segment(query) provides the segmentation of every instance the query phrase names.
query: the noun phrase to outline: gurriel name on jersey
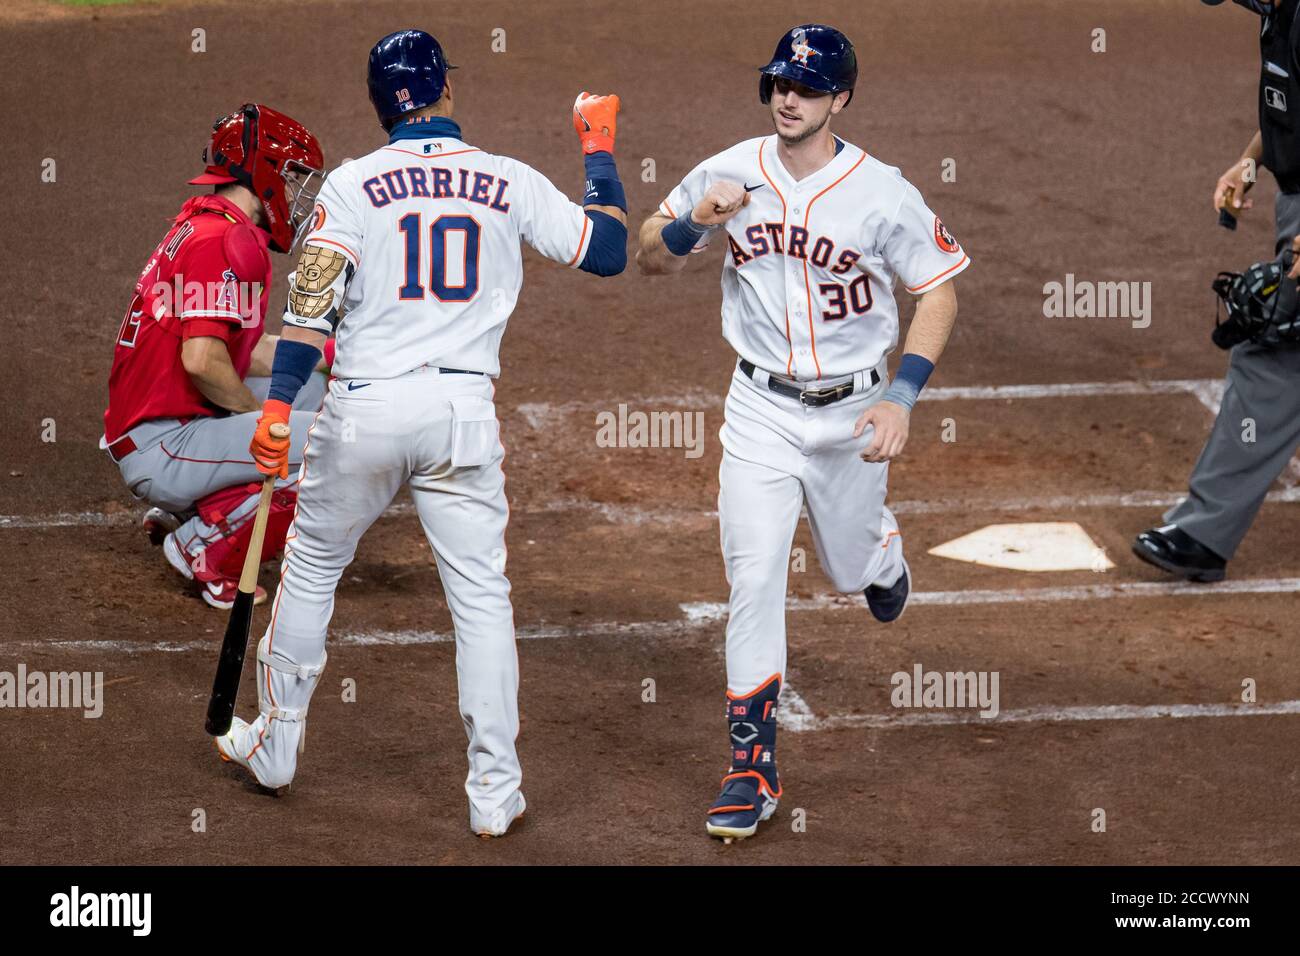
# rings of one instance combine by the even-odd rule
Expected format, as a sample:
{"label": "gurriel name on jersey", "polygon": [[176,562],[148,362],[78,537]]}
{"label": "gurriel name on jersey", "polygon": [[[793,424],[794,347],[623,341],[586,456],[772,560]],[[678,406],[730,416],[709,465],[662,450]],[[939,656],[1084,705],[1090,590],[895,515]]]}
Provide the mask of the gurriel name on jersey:
{"label": "gurriel name on jersey", "polygon": [[394,200],[413,199],[458,199],[482,205],[502,213],[509,212],[510,204],[504,197],[510,182],[483,171],[458,168],[407,166],[379,174],[364,181],[362,187],[373,207],[382,208]]}

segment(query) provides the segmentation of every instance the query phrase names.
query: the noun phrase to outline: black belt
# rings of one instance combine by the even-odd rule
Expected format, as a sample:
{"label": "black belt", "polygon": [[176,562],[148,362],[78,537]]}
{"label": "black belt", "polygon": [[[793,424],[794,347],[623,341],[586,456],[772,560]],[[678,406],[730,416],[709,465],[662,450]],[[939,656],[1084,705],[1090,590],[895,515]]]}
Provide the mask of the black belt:
{"label": "black belt", "polygon": [[[796,399],[807,407],[821,407],[832,404],[845,398],[854,392],[854,384],[852,379],[842,384],[820,389],[805,389],[779,380],[769,373],[768,386],[771,391],[784,396]],[[742,359],[738,363],[742,372],[753,381],[756,367],[746,360]],[[874,388],[880,381],[878,372],[873,369],[871,373],[871,384]]]}
{"label": "black belt", "polygon": [[471,370],[467,370],[452,368],[439,367],[438,371],[443,374],[469,374],[482,375],[487,374],[480,372]]}

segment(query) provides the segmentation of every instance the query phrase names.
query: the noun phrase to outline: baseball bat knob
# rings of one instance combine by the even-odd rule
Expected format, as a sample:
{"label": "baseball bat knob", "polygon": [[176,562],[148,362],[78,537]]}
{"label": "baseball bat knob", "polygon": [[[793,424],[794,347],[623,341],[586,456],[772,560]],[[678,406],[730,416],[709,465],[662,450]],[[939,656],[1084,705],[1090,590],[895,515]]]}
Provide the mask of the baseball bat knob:
{"label": "baseball bat knob", "polygon": [[291,431],[290,426],[287,424],[276,422],[270,425],[269,432],[272,438],[283,439],[290,437]]}

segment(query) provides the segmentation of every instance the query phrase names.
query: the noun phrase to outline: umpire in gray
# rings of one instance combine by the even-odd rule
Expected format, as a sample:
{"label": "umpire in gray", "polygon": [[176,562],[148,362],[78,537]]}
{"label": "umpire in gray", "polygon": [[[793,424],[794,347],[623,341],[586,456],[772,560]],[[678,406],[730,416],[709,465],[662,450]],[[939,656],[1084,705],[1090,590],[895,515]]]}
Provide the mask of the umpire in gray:
{"label": "umpire in gray", "polygon": [[[1132,548],[1139,558],[1179,577],[1202,582],[1220,581],[1263,502],[1270,486],[1287,465],[1300,442],[1300,345],[1245,341],[1232,347],[1223,401],[1208,440],[1194,468],[1187,498],[1164,514],[1165,525],[1138,534]],[[1235,226],[1235,216],[1253,205],[1245,195],[1253,184],[1255,168],[1266,167],[1276,178],[1276,254],[1289,247],[1300,252],[1300,92],[1300,0],[1233,0],[1262,17],[1259,128],[1240,159],[1218,180],[1213,201],[1224,225]],[[1247,419],[1254,420],[1253,441],[1245,441]],[[1289,275],[1300,274],[1299,256]],[[1202,0],[1216,6],[1225,0]]]}

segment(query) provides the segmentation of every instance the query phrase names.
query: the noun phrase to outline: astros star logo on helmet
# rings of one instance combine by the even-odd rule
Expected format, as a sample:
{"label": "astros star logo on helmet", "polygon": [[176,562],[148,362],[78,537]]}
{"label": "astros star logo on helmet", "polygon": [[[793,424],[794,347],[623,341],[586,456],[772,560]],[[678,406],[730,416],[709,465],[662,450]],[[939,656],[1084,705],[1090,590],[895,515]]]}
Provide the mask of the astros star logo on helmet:
{"label": "astros star logo on helmet", "polygon": [[807,40],[807,35],[801,30],[796,30],[792,37],[790,61],[805,66],[809,65],[809,57],[817,52]]}

